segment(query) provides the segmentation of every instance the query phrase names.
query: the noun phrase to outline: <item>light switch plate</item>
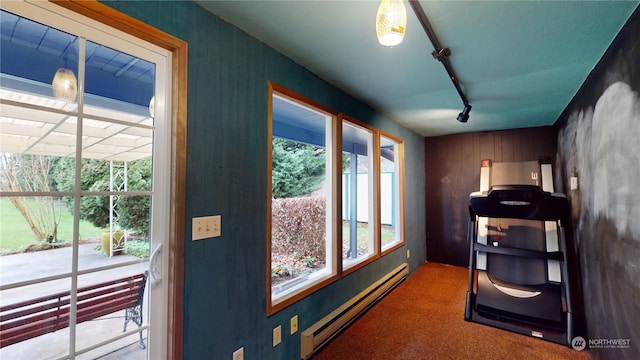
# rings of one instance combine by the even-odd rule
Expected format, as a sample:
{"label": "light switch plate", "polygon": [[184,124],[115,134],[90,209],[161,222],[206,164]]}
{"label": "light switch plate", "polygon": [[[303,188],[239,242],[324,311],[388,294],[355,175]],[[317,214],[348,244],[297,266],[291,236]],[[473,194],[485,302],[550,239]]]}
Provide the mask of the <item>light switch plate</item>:
{"label": "light switch plate", "polygon": [[570,180],[570,190],[577,190],[578,188],[578,178],[576,177],[571,177]]}
{"label": "light switch plate", "polygon": [[192,240],[200,240],[215,237],[221,236],[221,218],[220,214],[215,216],[195,217],[192,220]]}

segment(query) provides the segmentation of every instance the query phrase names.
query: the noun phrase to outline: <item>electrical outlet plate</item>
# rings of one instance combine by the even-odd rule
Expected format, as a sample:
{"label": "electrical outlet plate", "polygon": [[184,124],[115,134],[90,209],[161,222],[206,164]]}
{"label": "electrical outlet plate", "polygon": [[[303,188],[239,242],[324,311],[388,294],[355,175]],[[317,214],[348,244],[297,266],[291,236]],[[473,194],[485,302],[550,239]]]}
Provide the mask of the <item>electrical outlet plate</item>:
{"label": "electrical outlet plate", "polygon": [[274,347],[281,343],[282,339],[281,334],[281,325],[280,325],[273,329],[273,345]]}
{"label": "electrical outlet plate", "polygon": [[570,190],[577,190],[578,188],[578,178],[576,177],[571,177],[570,180]]}
{"label": "electrical outlet plate", "polygon": [[215,237],[221,236],[221,218],[220,214],[215,216],[197,217],[192,218],[192,240],[200,240]]}
{"label": "electrical outlet plate", "polygon": [[290,320],[290,333],[291,335],[295,334],[298,330],[298,315],[294,315]]}
{"label": "electrical outlet plate", "polygon": [[233,352],[233,360],[243,360],[244,358],[244,349],[245,348],[241,347],[240,348]]}
{"label": "electrical outlet plate", "polygon": [[406,254],[407,259],[410,258],[410,251],[408,248]]}

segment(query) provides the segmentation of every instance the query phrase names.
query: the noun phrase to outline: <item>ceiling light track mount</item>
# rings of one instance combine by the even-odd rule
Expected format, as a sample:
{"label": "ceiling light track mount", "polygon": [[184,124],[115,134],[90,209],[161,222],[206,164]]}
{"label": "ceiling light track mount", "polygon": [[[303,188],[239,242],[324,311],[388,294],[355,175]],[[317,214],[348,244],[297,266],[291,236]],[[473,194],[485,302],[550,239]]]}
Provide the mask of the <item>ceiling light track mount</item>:
{"label": "ceiling light track mount", "polygon": [[458,117],[458,121],[465,122],[468,120],[471,106],[466,96],[463,91],[449,60],[451,53],[450,49],[442,46],[435,33],[423,9],[418,0],[408,0],[410,5],[430,40],[434,48],[432,56],[443,64],[464,105],[463,111]]}
{"label": "ceiling light track mount", "polygon": [[438,48],[432,52],[432,56],[437,60],[441,62],[444,62],[447,57],[451,55],[451,52],[449,48]]}

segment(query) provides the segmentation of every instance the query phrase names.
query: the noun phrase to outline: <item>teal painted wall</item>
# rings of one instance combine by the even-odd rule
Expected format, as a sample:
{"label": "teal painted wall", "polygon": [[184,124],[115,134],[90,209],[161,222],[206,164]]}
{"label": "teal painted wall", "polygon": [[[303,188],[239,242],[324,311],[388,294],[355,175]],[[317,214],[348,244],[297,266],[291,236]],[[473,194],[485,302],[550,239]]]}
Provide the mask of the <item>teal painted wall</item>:
{"label": "teal painted wall", "polygon": [[[184,316],[184,359],[230,359],[234,350],[244,346],[245,359],[298,359],[300,355],[300,333],[289,335],[289,317],[299,314],[299,329],[305,329],[405,260],[406,249],[411,249],[410,270],[414,270],[425,261],[425,179],[424,139],[391,121],[364,104],[334,87],[279,53],[191,2],[165,2],[124,1],[105,4],[177,37],[189,43],[188,80],[186,216],[186,240],[191,238],[191,217],[222,214],[222,237],[210,240],[185,243]],[[267,113],[267,84],[270,80],[405,140],[406,247],[392,253],[270,317],[266,317],[266,229]],[[283,327],[283,344],[272,348],[272,329],[278,325]]]}

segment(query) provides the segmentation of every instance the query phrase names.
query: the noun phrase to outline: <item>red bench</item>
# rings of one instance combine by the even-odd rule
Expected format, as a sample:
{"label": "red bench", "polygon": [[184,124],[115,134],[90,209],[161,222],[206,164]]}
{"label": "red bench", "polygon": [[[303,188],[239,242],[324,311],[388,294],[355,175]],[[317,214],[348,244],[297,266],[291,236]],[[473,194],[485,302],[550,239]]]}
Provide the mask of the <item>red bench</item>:
{"label": "red bench", "polygon": [[[67,291],[0,307],[0,348],[65,328],[69,326],[70,292]],[[124,332],[129,321],[134,321],[140,328],[142,324],[142,304],[148,271],[144,273],[81,288],[77,292],[77,323],[88,321],[119,311],[125,310]],[[141,348],[145,348],[141,329],[139,343]]]}

